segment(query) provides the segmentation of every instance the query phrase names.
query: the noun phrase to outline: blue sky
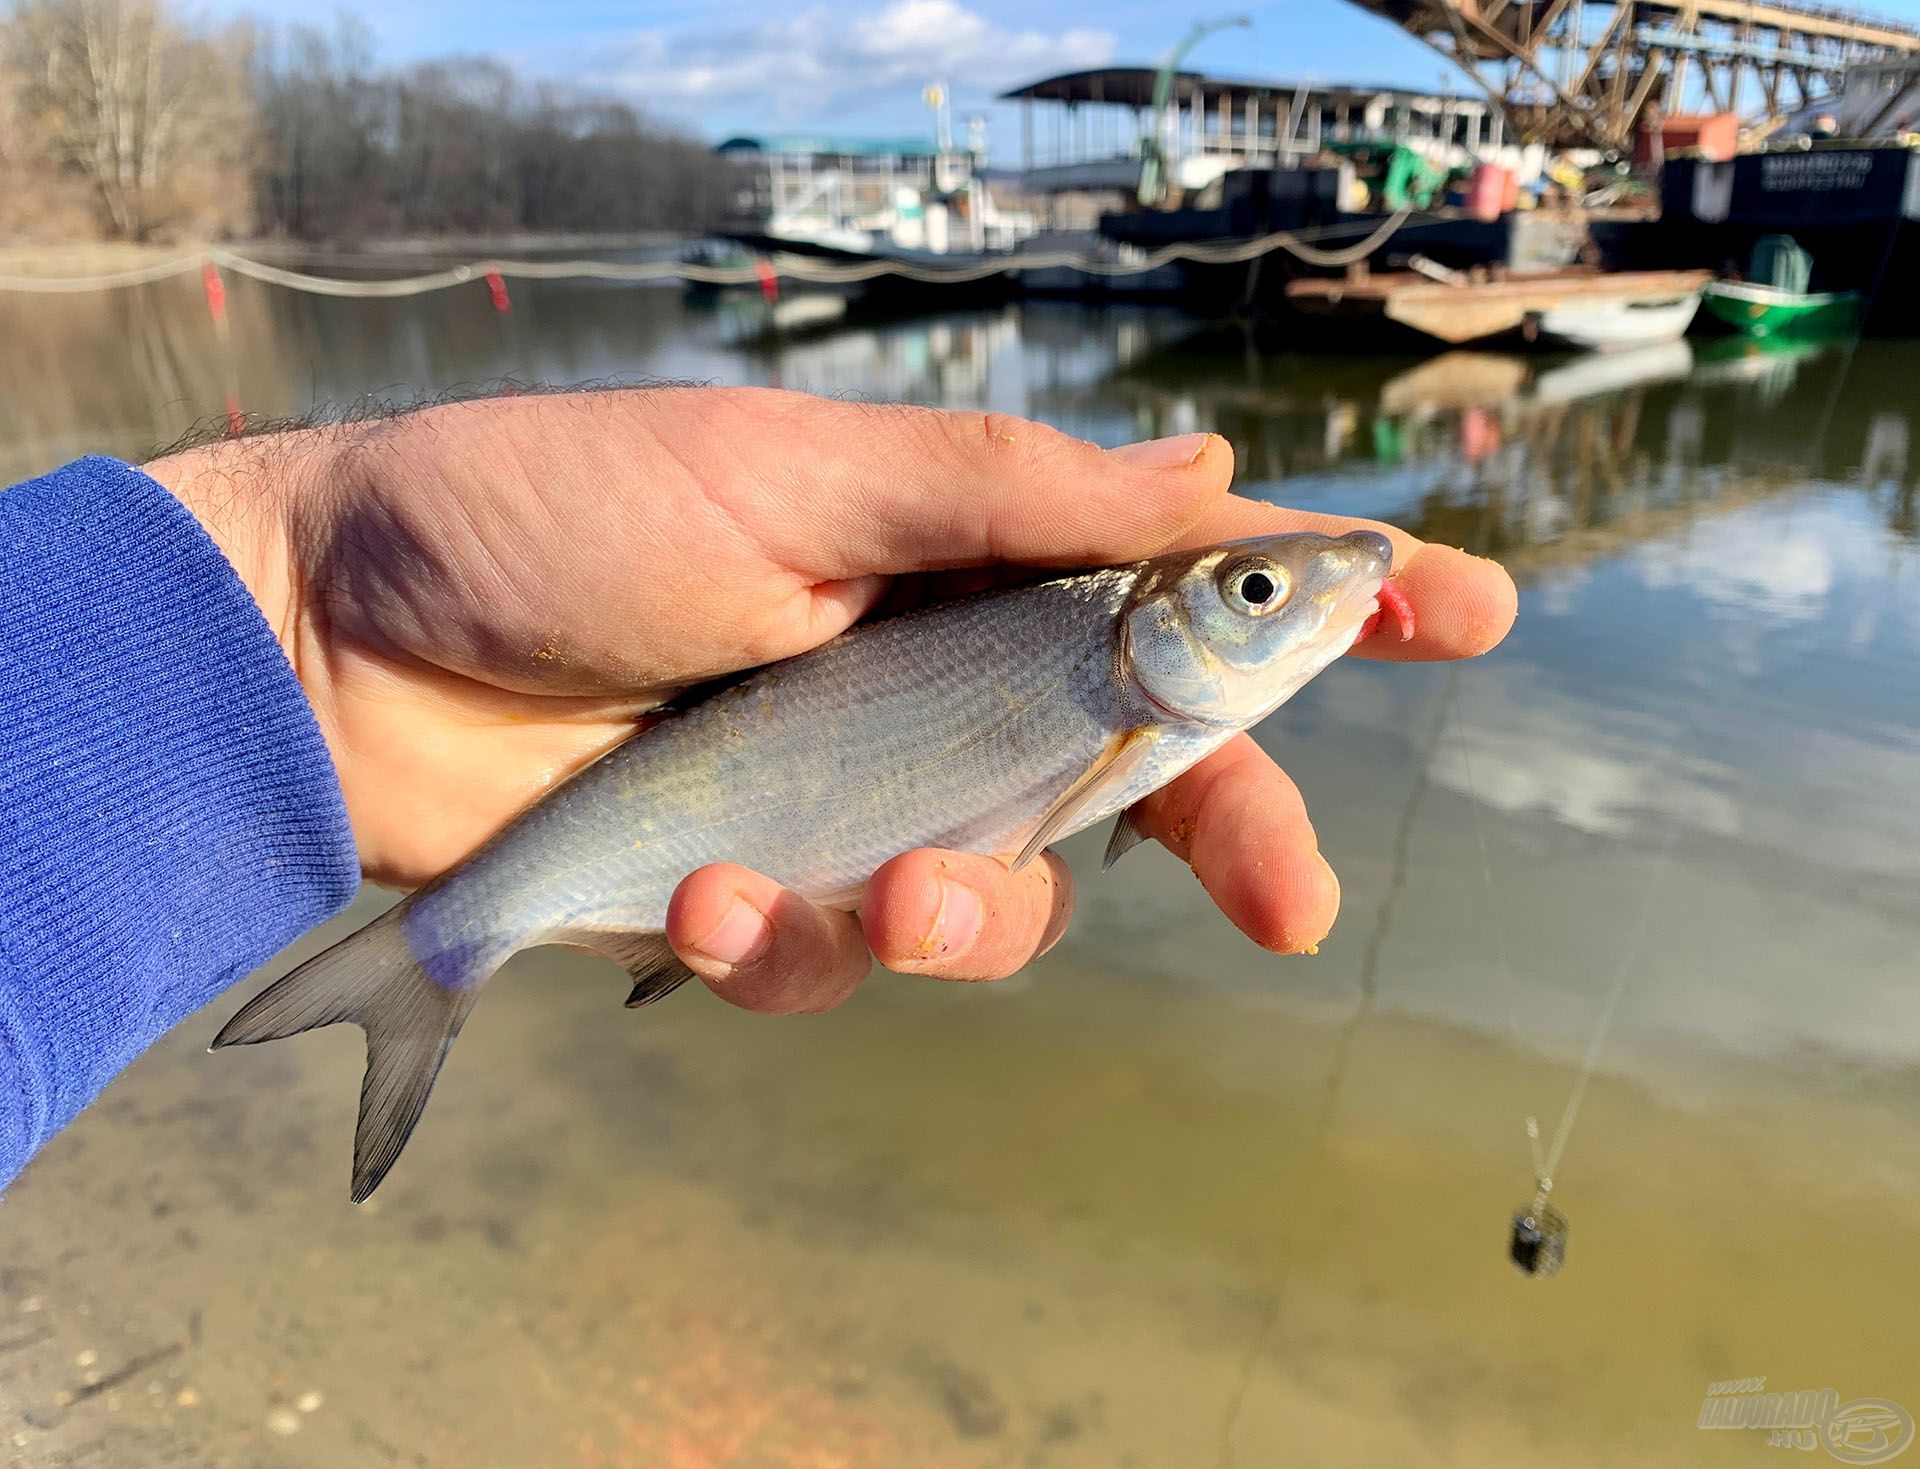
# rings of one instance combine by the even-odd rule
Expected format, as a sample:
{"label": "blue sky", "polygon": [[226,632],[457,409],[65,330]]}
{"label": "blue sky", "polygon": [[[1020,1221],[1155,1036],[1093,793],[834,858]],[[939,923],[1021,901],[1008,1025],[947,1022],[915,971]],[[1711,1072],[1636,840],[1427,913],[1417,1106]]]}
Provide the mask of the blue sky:
{"label": "blue sky", "polygon": [[[1432,52],[1343,0],[1293,0],[1251,5],[1207,0],[1196,10],[1148,0],[778,0],[726,4],[691,0],[391,0],[341,7],[368,27],[382,61],[397,62],[458,53],[485,53],[509,60],[530,76],[560,78],[620,95],[713,139],[739,132],[800,129],[869,134],[921,134],[930,126],[920,95],[926,82],[944,77],[953,91],[956,116],[985,111],[996,157],[1010,159],[1019,146],[1016,109],[991,106],[994,94],[1024,81],[1085,65],[1153,62],[1177,41],[1195,16],[1249,15],[1252,29],[1224,31],[1205,40],[1187,64],[1225,74],[1384,81],[1438,88],[1447,68]],[[305,0],[212,0],[216,15],[248,13],[267,21],[327,24],[327,13]]]}

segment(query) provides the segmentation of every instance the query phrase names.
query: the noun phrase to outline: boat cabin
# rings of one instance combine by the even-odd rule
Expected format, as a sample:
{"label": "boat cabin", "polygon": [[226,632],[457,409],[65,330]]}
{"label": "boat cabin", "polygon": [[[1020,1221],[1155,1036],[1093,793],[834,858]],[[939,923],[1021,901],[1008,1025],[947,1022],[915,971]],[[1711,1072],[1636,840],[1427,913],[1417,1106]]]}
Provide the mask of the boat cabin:
{"label": "boat cabin", "polygon": [[1191,195],[1236,169],[1293,167],[1335,143],[1366,141],[1410,147],[1439,164],[1454,165],[1499,151],[1506,141],[1502,111],[1485,100],[1395,87],[1301,81],[1232,79],[1182,71],[1171,75],[1165,109],[1156,117],[1153,107],[1158,68],[1117,66],[1071,72],[1014,88],[1000,98],[1021,106],[1021,159],[1026,193],[1132,192],[1138,180],[1145,140],[1156,137],[1169,184]]}
{"label": "boat cabin", "polygon": [[1006,252],[1033,234],[1036,227],[1030,215],[1000,209],[979,169],[985,150],[984,136],[977,129],[967,148],[944,147],[932,138],[858,138],[799,135],[737,136],[720,143],[715,152],[741,170],[743,180],[735,211],[740,227],[727,232],[767,247],[862,258],[877,255],[906,258]]}
{"label": "boat cabin", "polygon": [[917,194],[932,187],[939,150],[931,137],[859,138],[793,134],[739,135],[718,143],[715,153],[740,168],[742,195],[737,201],[737,213],[763,218],[792,212],[806,201],[834,199],[842,212],[868,213],[889,206],[902,188]]}

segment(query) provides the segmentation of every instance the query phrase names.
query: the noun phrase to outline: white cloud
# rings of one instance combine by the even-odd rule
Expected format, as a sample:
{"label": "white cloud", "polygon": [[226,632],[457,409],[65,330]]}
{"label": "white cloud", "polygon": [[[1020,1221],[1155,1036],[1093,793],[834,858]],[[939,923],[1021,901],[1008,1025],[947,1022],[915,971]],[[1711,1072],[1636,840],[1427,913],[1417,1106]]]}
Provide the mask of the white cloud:
{"label": "white cloud", "polygon": [[1593,836],[1650,845],[1676,824],[1694,843],[1705,837],[1739,844],[1719,849],[1738,867],[1760,850],[1828,877],[1857,872],[1908,883],[1920,879],[1920,851],[1913,839],[1916,791],[1920,791],[1920,734],[1908,724],[1840,717],[1795,717],[1791,692],[1726,709],[1667,704],[1664,711],[1615,707],[1606,692],[1559,693],[1521,664],[1480,672],[1433,752],[1428,774],[1435,784],[1501,813],[1539,817]]}
{"label": "white cloud", "polygon": [[1825,615],[1835,579],[1832,527],[1824,521],[1796,531],[1790,522],[1785,528],[1774,518],[1735,515],[1719,519],[1684,540],[1653,543],[1635,550],[1632,559],[1645,584],[1656,587],[1681,586],[1705,600],[1734,611],[1759,616],[1776,623],[1809,622]]}
{"label": "white cloud", "polygon": [[738,27],[675,32],[639,31],[613,48],[595,72],[594,80],[626,91],[643,105],[664,113],[685,114],[715,107],[756,111],[785,123],[829,120],[844,103],[942,80],[968,93],[994,93],[1036,76],[1107,63],[1114,54],[1117,39],[1111,32],[1089,28],[1015,30],[1006,28],[952,0],[898,0],[882,9],[856,13],[820,5]]}
{"label": "white cloud", "polygon": [[1578,607],[1582,590],[1592,581],[1592,569],[1585,565],[1555,567],[1547,572],[1530,591],[1533,606],[1547,617],[1563,617],[1574,615]]}
{"label": "white cloud", "polygon": [[1667,820],[1679,821],[1692,828],[1722,836],[1737,834],[1743,825],[1741,807],[1713,783],[1725,774],[1699,762],[1683,762],[1671,754],[1660,764],[1648,759],[1644,747],[1632,739],[1596,728],[1591,721],[1547,707],[1544,700],[1527,713],[1523,727],[1494,727],[1462,720],[1453,737],[1436,750],[1430,774],[1436,783],[1506,813],[1537,812],[1573,829],[1623,839]]}

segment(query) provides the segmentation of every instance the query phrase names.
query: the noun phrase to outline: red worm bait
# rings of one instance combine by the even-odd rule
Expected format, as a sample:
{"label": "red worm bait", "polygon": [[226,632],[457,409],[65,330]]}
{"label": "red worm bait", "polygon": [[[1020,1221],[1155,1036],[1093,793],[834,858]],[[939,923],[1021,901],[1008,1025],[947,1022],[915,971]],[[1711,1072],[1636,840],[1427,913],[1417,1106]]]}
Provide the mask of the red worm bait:
{"label": "red worm bait", "polygon": [[1389,579],[1382,583],[1376,595],[1380,607],[1366,619],[1356,643],[1363,642],[1374,634],[1390,610],[1397,625],[1400,641],[1405,642],[1413,638],[1416,628],[1416,618],[1411,602],[1393,580]]}

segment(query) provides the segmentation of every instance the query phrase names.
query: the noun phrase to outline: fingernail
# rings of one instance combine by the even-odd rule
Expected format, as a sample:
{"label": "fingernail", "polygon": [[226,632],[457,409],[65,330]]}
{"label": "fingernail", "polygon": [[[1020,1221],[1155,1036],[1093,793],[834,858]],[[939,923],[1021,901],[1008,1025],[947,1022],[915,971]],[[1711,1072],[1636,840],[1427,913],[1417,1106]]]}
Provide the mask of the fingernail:
{"label": "fingernail", "polygon": [[[1315,852],[1318,867],[1315,885],[1322,894],[1322,901],[1328,904],[1336,916],[1340,901],[1341,887],[1338,875],[1323,855]],[[1326,939],[1331,930],[1333,919],[1330,915],[1326,926],[1299,948],[1303,952],[1317,952],[1318,944]]]}
{"label": "fingernail", "polygon": [[971,947],[980,934],[983,921],[983,908],[978,894],[961,884],[944,878],[940,882],[940,902],[925,947],[930,955],[963,952]]}
{"label": "fingernail", "polygon": [[1316,851],[1315,856],[1318,866],[1318,885],[1331,896],[1333,902],[1337,905],[1341,891],[1341,885],[1336,871],[1322,854]]}
{"label": "fingernail", "polygon": [[1200,457],[1212,435],[1204,432],[1196,432],[1124,445],[1109,451],[1112,456],[1132,466],[1151,469],[1183,468],[1192,464]]}
{"label": "fingernail", "polygon": [[771,928],[766,918],[739,896],[735,896],[720,920],[708,934],[693,946],[719,963],[734,967],[755,958],[765,949],[771,938]]}

